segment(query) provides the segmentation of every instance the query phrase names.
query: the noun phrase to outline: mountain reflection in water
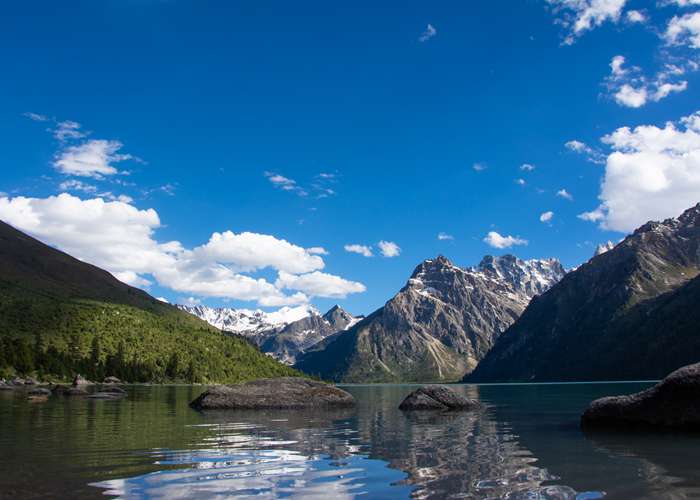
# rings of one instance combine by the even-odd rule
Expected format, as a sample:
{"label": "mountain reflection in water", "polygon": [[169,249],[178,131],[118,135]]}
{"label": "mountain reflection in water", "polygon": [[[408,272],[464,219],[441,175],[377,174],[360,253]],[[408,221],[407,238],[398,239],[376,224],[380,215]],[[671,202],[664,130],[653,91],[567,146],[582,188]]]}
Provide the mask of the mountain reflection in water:
{"label": "mountain reflection in water", "polygon": [[130,398],[121,402],[50,399],[45,404],[33,405],[17,394],[0,394],[0,489],[16,498],[59,496],[70,490],[72,498],[90,498],[100,493],[131,498],[224,498],[228,497],[371,498],[577,499],[610,498],[698,498],[700,474],[694,464],[700,463],[700,439],[691,436],[583,435],[578,425],[578,416],[587,403],[598,396],[637,391],[643,384],[585,384],[575,385],[454,386],[458,390],[487,404],[485,411],[441,413],[428,412],[402,413],[396,407],[414,385],[347,386],[359,402],[357,408],[319,412],[295,411],[224,411],[199,413],[186,406],[201,389],[190,387],[130,387]]}

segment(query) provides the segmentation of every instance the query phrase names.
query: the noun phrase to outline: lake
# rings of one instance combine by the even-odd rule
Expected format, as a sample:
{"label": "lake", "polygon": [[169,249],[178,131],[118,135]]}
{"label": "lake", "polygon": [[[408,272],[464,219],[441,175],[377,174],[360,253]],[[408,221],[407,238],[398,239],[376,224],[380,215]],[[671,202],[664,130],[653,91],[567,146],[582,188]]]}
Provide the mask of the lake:
{"label": "lake", "polygon": [[343,386],[358,400],[358,408],[320,412],[280,411],[196,412],[187,406],[204,388],[191,386],[128,386],[129,398],[121,401],[99,401],[53,397],[42,403],[28,401],[22,392],[0,392],[0,498],[92,498],[110,495],[131,498],[224,498],[228,497],[373,498],[644,499],[700,498],[700,436],[679,434],[583,433],[579,427],[579,415],[590,400],[606,395],[630,393],[648,387],[649,383],[599,383],[593,384],[462,385],[453,388],[488,405],[482,413],[401,413],[396,407],[415,385]]}

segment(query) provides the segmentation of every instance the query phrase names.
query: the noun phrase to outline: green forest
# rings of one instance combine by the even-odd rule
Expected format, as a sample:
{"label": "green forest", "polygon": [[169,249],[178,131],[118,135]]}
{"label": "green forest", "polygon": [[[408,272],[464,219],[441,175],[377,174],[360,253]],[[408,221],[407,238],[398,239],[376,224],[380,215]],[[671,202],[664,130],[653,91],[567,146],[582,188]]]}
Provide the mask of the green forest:
{"label": "green forest", "polygon": [[243,338],[221,332],[192,316],[169,306],[159,307],[147,310],[127,305],[87,300],[61,298],[29,292],[20,293],[16,286],[0,286],[0,378],[31,375],[43,380],[67,380],[79,373],[93,381],[100,381],[106,376],[115,376],[125,381],[134,382],[232,383],[264,377],[293,376],[299,373],[265,355]]}

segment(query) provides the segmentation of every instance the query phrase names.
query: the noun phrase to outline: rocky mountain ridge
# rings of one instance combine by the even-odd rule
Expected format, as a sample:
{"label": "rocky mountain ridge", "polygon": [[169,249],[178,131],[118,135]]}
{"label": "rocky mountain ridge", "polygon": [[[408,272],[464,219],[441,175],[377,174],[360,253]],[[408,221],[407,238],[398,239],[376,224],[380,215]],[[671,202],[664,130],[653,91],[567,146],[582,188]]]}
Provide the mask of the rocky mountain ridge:
{"label": "rocky mountain ridge", "polygon": [[532,301],[520,319],[505,332],[468,380],[478,382],[507,381],[606,380],[661,378],[678,367],[696,362],[700,355],[700,338],[697,327],[700,316],[700,203],[676,218],[646,223],[612,248],[596,256],[572,272],[546,293]]}
{"label": "rocky mountain ridge", "polygon": [[242,335],[255,344],[264,352],[287,364],[293,364],[299,354],[334,333],[344,330],[353,325],[359,320],[337,305],[322,315],[313,305],[305,305],[293,308],[285,307],[273,312],[253,311],[245,309],[215,308],[199,305],[195,306],[177,305],[178,308],[206,321],[220,330]]}
{"label": "rocky mountain ridge", "polygon": [[533,296],[544,291],[559,280],[566,273],[556,259],[523,261],[511,255],[500,257],[486,256],[477,267],[460,268],[443,256],[426,260],[417,266],[404,287],[381,308],[348,330],[325,341],[302,357],[296,366],[303,371],[328,379],[347,382],[436,381],[457,380],[473,369],[491,347],[497,338],[522,312]]}

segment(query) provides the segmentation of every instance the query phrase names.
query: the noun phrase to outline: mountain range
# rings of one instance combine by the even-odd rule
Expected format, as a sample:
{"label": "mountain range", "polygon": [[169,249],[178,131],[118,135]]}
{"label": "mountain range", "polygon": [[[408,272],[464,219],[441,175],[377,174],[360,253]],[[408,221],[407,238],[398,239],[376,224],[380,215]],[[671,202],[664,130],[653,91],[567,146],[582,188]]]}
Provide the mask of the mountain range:
{"label": "mountain range", "polygon": [[700,352],[700,203],[676,218],[644,224],[618,244],[601,252],[569,274],[547,292],[533,300],[520,318],[498,340],[473,373],[465,379],[471,382],[651,379],[662,378],[676,368],[699,361]]}
{"label": "mountain range", "polygon": [[360,382],[456,381],[472,371],[486,354],[503,331],[517,319],[533,297],[545,291],[564,276],[565,271],[556,259],[524,261],[511,255],[500,257],[486,256],[477,267],[460,268],[442,256],[427,260],[418,265],[404,287],[381,308],[347,330],[327,338],[302,355],[295,366],[304,372],[335,381]]}
{"label": "mountain range", "polygon": [[337,305],[322,315],[316,308],[310,305],[305,305],[292,308],[284,307],[275,312],[253,311],[244,309],[214,308],[199,305],[195,306],[177,305],[179,309],[194,315],[221,330],[236,333],[243,336],[259,347],[262,351],[287,364],[294,364],[298,356],[314,345],[331,335],[344,330],[358,322],[362,318],[356,318]]}
{"label": "mountain range", "polygon": [[299,373],[265,355],[247,341],[237,336],[225,334],[202,321],[133,287],[119,281],[106,271],[76,259],[0,222],[0,377],[33,372],[59,378],[71,377],[77,372],[97,379],[110,374],[126,380],[140,382],[178,380],[194,382],[233,382],[266,376],[294,375]]}

